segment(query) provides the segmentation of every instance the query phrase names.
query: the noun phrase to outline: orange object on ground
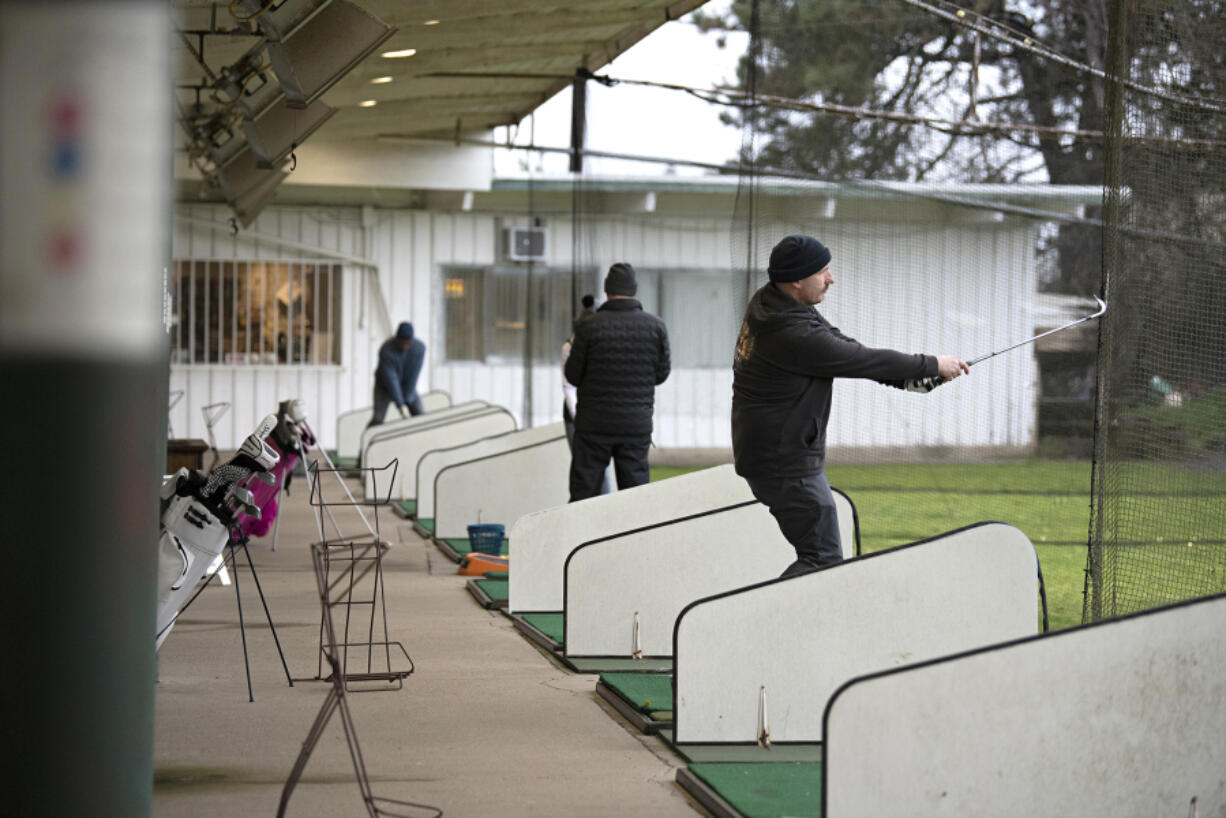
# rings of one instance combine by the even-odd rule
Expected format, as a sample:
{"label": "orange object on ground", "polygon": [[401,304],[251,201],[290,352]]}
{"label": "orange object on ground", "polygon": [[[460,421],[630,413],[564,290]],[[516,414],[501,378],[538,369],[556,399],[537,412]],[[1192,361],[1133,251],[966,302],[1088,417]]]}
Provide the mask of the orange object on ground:
{"label": "orange object on ground", "polygon": [[458,574],[470,576],[481,576],[488,572],[509,572],[509,558],[505,557],[472,552],[462,558],[459,564]]}

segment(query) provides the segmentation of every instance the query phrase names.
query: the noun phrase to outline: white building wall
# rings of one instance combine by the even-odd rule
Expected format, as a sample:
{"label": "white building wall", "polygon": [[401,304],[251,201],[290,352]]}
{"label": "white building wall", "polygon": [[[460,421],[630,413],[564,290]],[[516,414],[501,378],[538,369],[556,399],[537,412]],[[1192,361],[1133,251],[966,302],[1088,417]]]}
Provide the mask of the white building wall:
{"label": "white building wall", "polygon": [[[500,227],[528,220],[489,212],[329,207],[270,207],[249,230],[230,235],[227,210],[210,205],[188,205],[177,211],[173,258],[202,259],[335,261],[343,265],[341,366],[173,365],[170,388],[187,394],[170,415],[174,437],[206,437],[201,406],[226,400],[233,406],[214,433],[220,448],[233,448],[281,400],[298,396],[307,402],[313,426],[327,448],[335,445],[335,418],[340,412],[369,404],[377,348],[400,320],[411,320],[429,348],[419,390],[445,389],[456,403],[479,398],[510,409],[521,427],[557,422],[562,414],[560,366],[534,364],[532,417],[525,423],[523,366],[443,361],[441,269],[446,264],[489,265],[497,262]],[[1033,229],[1023,223],[945,224],[792,223],[782,218],[763,235],[815,232],[833,249],[835,284],[821,311],[837,326],[867,345],[969,357],[1030,335],[1034,325],[1028,309],[1036,289]],[[969,376],[924,397],[861,382],[839,382],[828,437],[831,447],[927,446],[1026,447],[1034,443],[1037,371],[1032,354],[1022,352],[984,362]],[[661,214],[585,215],[580,230],[580,263],[602,271],[615,260],[626,260],[641,268],[727,270],[730,289],[740,304],[745,282],[733,269],[729,215],[722,211],[705,217]],[[655,444],[661,447],[730,447],[731,343],[726,367],[677,369],[657,391]],[[570,213],[547,214],[552,266],[569,265],[573,239]]]}

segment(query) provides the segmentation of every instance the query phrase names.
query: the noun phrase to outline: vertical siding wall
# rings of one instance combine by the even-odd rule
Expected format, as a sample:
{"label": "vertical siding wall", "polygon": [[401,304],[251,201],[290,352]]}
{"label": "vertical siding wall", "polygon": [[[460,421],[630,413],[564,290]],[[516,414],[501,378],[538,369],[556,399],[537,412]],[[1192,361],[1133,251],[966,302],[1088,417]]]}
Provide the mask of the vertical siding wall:
{"label": "vertical siding wall", "polygon": [[[281,400],[298,396],[307,402],[313,427],[326,447],[334,446],[336,415],[369,404],[377,348],[400,320],[411,320],[429,348],[419,389],[445,389],[455,402],[479,398],[510,409],[521,427],[557,422],[561,415],[561,374],[559,365],[533,365],[531,419],[525,423],[523,366],[443,361],[440,269],[445,264],[494,265],[502,222],[498,214],[335,207],[276,207],[267,209],[250,229],[230,236],[226,209],[202,205],[179,207],[173,250],[175,259],[334,261],[343,265],[341,306],[341,366],[172,365],[169,388],[187,393],[169,417],[176,437],[206,437],[201,406],[227,400],[233,406],[214,432],[221,449],[234,447]],[[903,227],[841,223],[793,224],[782,219],[763,235],[817,231],[835,253],[835,286],[821,311],[837,326],[869,346],[969,357],[1033,334],[1029,306],[1036,288],[1033,229],[1009,222],[981,226],[926,224]],[[860,382],[839,382],[829,432],[831,447],[924,446],[1025,447],[1034,444],[1037,371],[1032,355],[1022,351],[977,367],[970,377],[923,397]],[[727,270],[730,289],[740,298],[744,283],[732,269],[728,216],[688,218],[654,214],[587,216],[583,220],[580,263],[602,271],[616,259],[645,268]],[[655,444],[662,447],[730,447],[731,372],[729,367],[677,369],[657,392]],[[551,266],[568,266],[572,250],[572,222],[568,213],[547,216]],[[201,220],[219,223],[221,230],[200,225]],[[389,326],[374,287],[381,291]],[[599,277],[589,289],[599,293]]]}
{"label": "vertical siding wall", "polygon": [[274,413],[281,400],[299,398],[306,402],[310,423],[327,447],[335,445],[335,416],[355,405],[355,396],[365,393],[368,405],[374,349],[387,331],[371,290],[376,274],[373,268],[350,260],[371,258],[369,230],[363,228],[360,208],[268,208],[249,229],[231,235],[228,210],[208,205],[177,207],[172,252],[174,259],[329,262],[343,264],[339,313],[342,365],[263,365],[177,364],[170,367],[170,391],[183,390],[184,396],[169,413],[173,436],[208,439],[202,406],[224,402],[232,404],[212,432],[220,449],[234,449],[267,414]]}

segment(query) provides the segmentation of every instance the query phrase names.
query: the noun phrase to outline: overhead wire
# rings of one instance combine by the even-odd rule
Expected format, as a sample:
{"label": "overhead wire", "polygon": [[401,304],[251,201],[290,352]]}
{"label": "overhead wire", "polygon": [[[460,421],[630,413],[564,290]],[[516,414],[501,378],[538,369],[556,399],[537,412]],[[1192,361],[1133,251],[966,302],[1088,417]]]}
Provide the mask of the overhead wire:
{"label": "overhead wire", "polygon": [[[964,120],[819,102],[758,93],[752,96],[746,92],[725,88],[704,89],[675,83],[614,77],[594,74],[593,78],[610,87],[622,84],[685,92],[708,103],[743,109],[764,105],[783,109],[825,113],[856,119],[873,119],[920,125],[962,136],[999,136],[1007,138],[1010,132],[1029,134],[1038,139],[1054,139],[1103,140],[1104,133],[1098,130],[1067,128],[1019,123],[991,123],[978,119]],[[1158,136],[1127,136],[1129,142],[1160,144],[1190,148],[1226,148],[1226,140]],[[573,79],[572,75],[539,74],[533,73],[434,72],[421,75],[427,77],[474,78]]]}

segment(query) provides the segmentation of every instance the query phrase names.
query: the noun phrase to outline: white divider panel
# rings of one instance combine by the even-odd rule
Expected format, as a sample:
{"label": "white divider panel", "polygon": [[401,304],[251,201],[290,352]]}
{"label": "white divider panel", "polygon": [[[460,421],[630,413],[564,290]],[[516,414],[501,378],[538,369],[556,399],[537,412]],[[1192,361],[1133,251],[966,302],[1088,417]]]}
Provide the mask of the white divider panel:
{"label": "white divider panel", "polygon": [[1226,597],[1218,596],[1067,631],[855,681],[839,691],[827,707],[824,788],[825,816],[940,816],[944,818],[1060,816],[1226,816]]}
{"label": "white divider panel", "polygon": [[467,525],[474,523],[501,523],[509,528],[514,520],[527,513],[568,502],[569,494],[569,448],[562,424],[557,423],[541,429],[553,429],[557,436],[532,443],[514,446],[514,438],[524,433],[512,433],[490,441],[507,441],[507,449],[477,459],[456,463],[441,470],[434,481],[434,534],[440,538],[468,538]]}
{"label": "white divider panel", "polygon": [[782,535],[766,505],[753,501],[585,544],[571,552],[565,565],[565,651],[567,657],[611,657],[632,655],[635,614],[639,623],[639,644],[644,656],[672,656],[674,622],[684,607],[696,599],[778,577],[795,559],[795,550]]}
{"label": "white divider panel", "polygon": [[[435,515],[436,484],[439,476],[444,470],[454,465],[480,459],[515,449],[555,440],[562,428],[559,423],[514,432],[449,448],[430,451],[418,461],[416,478],[417,496],[417,518],[422,519],[433,519]],[[510,533],[511,523],[490,519],[483,522],[502,523]],[[569,474],[569,448],[563,468]],[[563,501],[569,500],[569,489]],[[467,536],[466,529],[464,534],[450,536]],[[530,479],[530,475],[523,476]]]}
{"label": "white divider panel", "polygon": [[[402,418],[392,409],[384,423],[377,426],[365,428],[360,435],[359,453],[363,466],[368,465],[365,460],[365,453],[373,439],[393,437],[400,432],[427,424],[439,423],[488,408],[490,404],[481,400],[474,400],[445,408],[432,413]],[[383,465],[378,463],[369,465]]]}
{"label": "white divider panel", "polygon": [[842,552],[846,560],[859,555],[859,538],[857,513],[852,502],[848,496],[836,487],[831,487],[836,509]]}
{"label": "white divider panel", "polygon": [[421,402],[425,413],[428,413],[444,409],[452,405],[452,399],[449,393],[443,390],[432,390],[420,395]]}
{"label": "white divider panel", "polygon": [[[420,459],[429,451],[463,445],[496,435],[501,435],[515,430],[515,419],[505,408],[489,406],[480,411],[446,420],[442,425],[432,424],[404,430],[392,437],[374,437],[368,445],[364,461],[373,464],[386,463],[395,458],[399,463],[396,485],[392,487],[391,500],[414,499],[417,494],[417,469]],[[365,496],[368,501],[375,500],[375,473],[366,472]]]}
{"label": "white divider panel", "polygon": [[820,742],[822,706],[846,680],[860,675],[1034,634],[1038,626],[1037,556],[1031,543],[1022,531],[1002,523],[986,523],[856,559],[812,573],[694,602],[676,621],[674,733],[678,743],[756,742],[761,690],[765,686],[770,737],[775,742]]}
{"label": "white divider panel", "polygon": [[[339,414],[337,418],[337,458],[357,458],[361,450],[361,434],[371,419],[374,406],[365,406]],[[451,396],[446,392],[439,389],[420,395],[424,410],[428,413],[451,406]],[[389,413],[397,414],[395,407],[389,407]]]}
{"label": "white divider panel", "polygon": [[747,483],[728,464],[692,472],[656,482],[542,510],[519,518],[508,531],[515,571],[510,572],[508,609],[513,613],[562,611],[563,605],[563,569],[566,558],[580,543],[753,499]]}

